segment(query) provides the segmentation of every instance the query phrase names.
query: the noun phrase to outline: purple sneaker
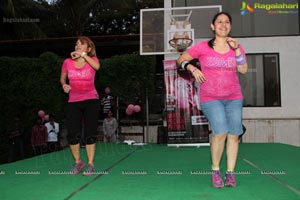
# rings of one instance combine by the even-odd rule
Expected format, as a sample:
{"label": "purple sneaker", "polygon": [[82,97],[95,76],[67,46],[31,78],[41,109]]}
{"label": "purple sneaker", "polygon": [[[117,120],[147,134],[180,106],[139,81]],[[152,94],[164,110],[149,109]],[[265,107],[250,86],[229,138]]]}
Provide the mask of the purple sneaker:
{"label": "purple sneaker", "polygon": [[74,162],[74,164],[73,164],[71,169],[70,170],[70,174],[74,175],[79,174],[82,169],[83,169],[84,165],[84,164],[82,161],[78,163]]}
{"label": "purple sneaker", "polygon": [[236,181],[235,177],[234,172],[226,172],[226,180],[225,185],[231,187],[235,187],[236,185]]}
{"label": "purple sneaker", "polygon": [[221,176],[220,171],[221,170],[212,170],[212,183],[215,188],[222,188],[224,187],[224,183]]}
{"label": "purple sneaker", "polygon": [[83,173],[84,176],[90,176],[94,175],[96,171],[95,170],[94,166],[90,164],[89,163],[86,169]]}

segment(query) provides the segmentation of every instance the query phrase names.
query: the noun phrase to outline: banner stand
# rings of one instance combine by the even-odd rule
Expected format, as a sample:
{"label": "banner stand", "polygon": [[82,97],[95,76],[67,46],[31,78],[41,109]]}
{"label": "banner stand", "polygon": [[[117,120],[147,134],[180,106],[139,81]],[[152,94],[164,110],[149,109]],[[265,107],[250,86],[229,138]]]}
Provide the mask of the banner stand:
{"label": "banner stand", "polygon": [[195,81],[193,76],[189,72],[185,71],[178,71],[177,68],[176,60],[164,60],[164,76],[166,88],[166,99],[165,103],[167,123],[167,128],[168,136],[167,145],[171,147],[189,147],[193,146],[197,147],[206,146],[210,146],[209,139],[209,125],[207,120],[203,114],[200,105],[199,101],[200,89],[199,84]]}

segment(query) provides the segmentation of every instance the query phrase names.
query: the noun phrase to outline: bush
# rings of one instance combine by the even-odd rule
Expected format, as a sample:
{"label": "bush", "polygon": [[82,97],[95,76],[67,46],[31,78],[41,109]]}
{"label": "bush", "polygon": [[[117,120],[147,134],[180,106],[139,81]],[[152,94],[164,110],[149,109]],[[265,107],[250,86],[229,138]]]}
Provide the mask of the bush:
{"label": "bush", "polygon": [[110,58],[101,61],[102,66],[99,73],[97,75],[96,84],[98,88],[98,91],[103,91],[103,87],[109,86],[114,96],[118,96],[120,100],[124,105],[133,104],[140,104],[143,108],[145,101],[145,96],[152,96],[154,93],[155,62],[155,57],[151,56],[141,56],[135,53],[133,54],[127,54],[114,56]]}
{"label": "bush", "polygon": [[[1,144],[0,154],[7,149],[7,135],[10,129],[14,125],[12,124],[14,116],[19,116],[28,135],[30,135],[31,129],[37,116],[38,110],[43,109],[46,114],[54,113],[55,120],[63,126],[63,122],[68,96],[61,90],[60,79],[61,67],[64,59],[50,52],[45,52],[37,58],[30,58],[20,57],[16,58],[10,57],[0,57],[0,91],[1,95],[0,104],[0,132]],[[128,54],[124,55],[120,55],[101,60],[101,68],[96,75],[95,85],[100,95],[105,86],[109,86],[114,93],[114,95],[119,97],[124,105],[133,104],[140,104],[143,108],[146,94],[150,97],[154,92],[154,85],[155,57],[149,56],[141,56],[137,54]]]}
{"label": "bush", "polygon": [[38,111],[40,109],[44,110],[45,112],[54,114],[57,121],[62,121],[64,105],[66,102],[66,95],[62,92],[59,80],[61,67],[63,59],[52,53],[48,52],[37,58],[28,58],[20,57],[16,58],[8,57],[0,57],[0,68],[1,72],[0,79],[0,91],[1,95],[0,104],[0,124],[1,130],[0,135],[2,139],[0,146],[4,147],[7,142],[7,136],[8,132],[12,126],[12,119],[19,115],[26,132],[30,133]]}

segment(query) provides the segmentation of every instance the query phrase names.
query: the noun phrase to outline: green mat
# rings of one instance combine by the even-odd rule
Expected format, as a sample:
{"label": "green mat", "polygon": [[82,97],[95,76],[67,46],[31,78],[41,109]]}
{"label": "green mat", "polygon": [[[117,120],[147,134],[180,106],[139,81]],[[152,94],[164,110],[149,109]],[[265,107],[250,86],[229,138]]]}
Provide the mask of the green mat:
{"label": "green mat", "polygon": [[[110,144],[98,143],[95,160],[95,164],[98,174],[90,177],[79,175],[70,175],[66,174],[72,164],[71,154],[68,149],[0,166],[0,193],[1,199],[28,199],[32,200],[53,199],[86,199],[137,200],[196,199],[239,199],[250,200],[268,199],[279,200],[283,199],[300,200],[300,171],[299,166],[300,148],[281,144],[241,144],[236,171],[237,187],[216,189],[211,186],[210,165],[210,147],[202,147],[198,148],[190,147],[173,148],[162,145],[131,146],[123,144]],[[85,149],[81,149],[83,161],[86,161]],[[226,166],[226,155],[222,161],[223,172]]]}

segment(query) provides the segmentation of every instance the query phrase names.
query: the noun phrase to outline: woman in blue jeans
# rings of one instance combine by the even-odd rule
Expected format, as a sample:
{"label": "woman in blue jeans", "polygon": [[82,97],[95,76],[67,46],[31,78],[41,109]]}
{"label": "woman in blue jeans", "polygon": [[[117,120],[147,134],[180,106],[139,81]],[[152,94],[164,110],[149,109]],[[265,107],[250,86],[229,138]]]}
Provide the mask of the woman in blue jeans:
{"label": "woman in blue jeans", "polygon": [[[210,124],[212,129],[211,148],[212,170],[212,183],[215,188],[222,188],[224,185],[234,187],[236,186],[236,180],[234,174],[238,152],[239,136],[243,133],[242,124],[242,113],[243,97],[238,77],[237,72],[245,74],[248,69],[245,53],[243,47],[239,44],[237,40],[229,36],[231,29],[231,16],[225,12],[220,12],[215,15],[210,26],[215,35],[211,40],[199,42],[186,51],[179,57],[178,62],[181,68],[190,71],[197,82],[201,83],[200,88],[201,93],[200,98],[201,107]],[[224,184],[220,170],[220,163],[226,143],[227,166],[226,175],[226,182]],[[200,61],[201,70],[191,64],[190,61],[196,58]]]}

